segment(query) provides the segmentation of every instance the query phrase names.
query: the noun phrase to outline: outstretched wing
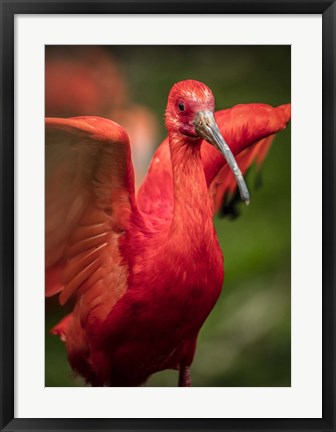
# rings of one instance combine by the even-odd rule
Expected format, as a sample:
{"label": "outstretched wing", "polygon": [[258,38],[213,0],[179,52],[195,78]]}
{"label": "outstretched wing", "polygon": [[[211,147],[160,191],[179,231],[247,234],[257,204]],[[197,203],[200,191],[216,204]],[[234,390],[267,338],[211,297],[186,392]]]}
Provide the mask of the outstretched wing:
{"label": "outstretched wing", "polygon": [[60,292],[60,303],[64,304],[75,292],[80,299],[80,319],[85,319],[89,311],[99,309],[102,315],[106,314],[111,307],[123,294],[127,287],[128,266],[123,260],[119,247],[121,240],[129,229],[131,212],[136,210],[134,198],[134,178],[128,136],[122,127],[111,121],[97,117],[79,117],[70,119],[46,118],[45,222],[46,296]]}
{"label": "outstretched wing", "polygon": [[[278,106],[274,108],[265,104],[246,104],[242,105],[238,105],[228,110],[219,111],[216,115],[217,122],[223,136],[226,140],[236,158],[239,166],[243,175],[255,160],[260,167],[265,158],[276,133],[284,129],[290,119],[290,104]],[[222,155],[211,146],[206,143],[202,148],[202,156],[205,173],[209,189],[209,193],[212,201],[215,214],[221,207],[224,199],[229,193],[233,194],[237,188],[237,184]]]}
{"label": "outstretched wing", "polygon": [[[220,130],[231,150],[236,157],[242,171],[245,172],[255,159],[261,165],[267,153],[275,134],[285,128],[290,118],[290,104],[284,105],[275,108],[265,104],[243,104],[229,109],[216,112],[215,116]],[[159,147],[154,155],[147,175],[137,195],[137,202],[140,209],[146,213],[167,214],[167,209],[172,210],[173,194],[171,161],[168,140],[166,139]],[[210,196],[213,203],[214,213],[221,207],[222,201],[228,192],[233,192],[236,187],[236,182],[233,178],[222,155],[211,145],[203,140],[202,147],[202,159]]]}

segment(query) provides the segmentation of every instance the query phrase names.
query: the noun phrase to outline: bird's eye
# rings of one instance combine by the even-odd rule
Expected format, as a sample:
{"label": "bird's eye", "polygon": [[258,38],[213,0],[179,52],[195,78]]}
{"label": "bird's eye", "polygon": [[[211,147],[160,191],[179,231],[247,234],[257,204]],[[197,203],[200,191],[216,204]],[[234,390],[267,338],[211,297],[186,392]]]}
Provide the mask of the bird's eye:
{"label": "bird's eye", "polygon": [[185,110],[185,107],[183,103],[181,102],[179,102],[178,105],[179,110],[182,112]]}

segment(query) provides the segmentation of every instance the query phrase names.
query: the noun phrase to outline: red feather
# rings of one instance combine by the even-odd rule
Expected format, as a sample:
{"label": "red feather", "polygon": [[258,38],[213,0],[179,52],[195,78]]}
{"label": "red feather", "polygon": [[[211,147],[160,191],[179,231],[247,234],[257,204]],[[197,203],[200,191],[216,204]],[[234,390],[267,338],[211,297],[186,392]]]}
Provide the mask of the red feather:
{"label": "red feather", "polygon": [[[232,180],[225,176],[226,165],[220,152],[200,139],[193,124],[199,113],[211,113],[215,103],[209,87],[194,81],[176,83],[169,96],[166,117],[169,137],[156,152],[144,183],[136,198],[134,192],[134,179],[128,138],[124,130],[114,122],[99,118],[46,119],[46,290],[49,295],[60,291],[61,305],[74,297],[74,311],[52,330],[65,341],[69,361],[73,369],[93,385],[128,386],[141,385],[152,373],[168,368],[181,370],[181,385],[188,385],[186,369],[192,364],[198,332],[218,299],[224,278],[223,259],[212,220],[219,180],[224,179],[225,187],[219,190],[221,194],[234,187]],[[284,128],[289,118],[288,107],[273,108],[266,105],[254,104],[239,106],[216,114],[218,124],[225,139],[235,154],[241,154],[242,170],[246,168],[253,158],[262,159],[271,138],[265,138]]]}

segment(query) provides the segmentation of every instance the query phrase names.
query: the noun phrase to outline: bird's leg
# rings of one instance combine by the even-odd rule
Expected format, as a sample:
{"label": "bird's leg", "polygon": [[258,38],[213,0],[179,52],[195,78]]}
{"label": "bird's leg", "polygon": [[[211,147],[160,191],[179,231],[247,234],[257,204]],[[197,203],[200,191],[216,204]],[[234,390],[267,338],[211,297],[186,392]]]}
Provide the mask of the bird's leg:
{"label": "bird's leg", "polygon": [[190,368],[184,365],[180,365],[179,376],[178,386],[187,387],[192,387],[191,376]]}

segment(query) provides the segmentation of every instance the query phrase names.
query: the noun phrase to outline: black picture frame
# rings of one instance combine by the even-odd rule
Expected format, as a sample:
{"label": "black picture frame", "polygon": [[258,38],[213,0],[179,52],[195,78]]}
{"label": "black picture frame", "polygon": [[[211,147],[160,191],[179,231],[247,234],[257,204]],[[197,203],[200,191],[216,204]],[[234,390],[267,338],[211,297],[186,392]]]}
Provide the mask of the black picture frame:
{"label": "black picture frame", "polygon": [[[336,114],[335,110],[336,92],[335,82],[336,36],[336,1],[319,0],[284,0],[280,1],[258,0],[223,0],[203,2],[198,0],[114,1],[110,0],[90,1],[20,1],[0,0],[1,10],[1,55],[2,59],[1,76],[1,197],[1,289],[0,293],[1,315],[1,369],[0,418],[2,431],[91,431],[124,430],[135,431],[140,430],[171,431],[194,430],[235,430],[320,431],[336,431],[335,415],[335,320],[334,313],[336,309],[334,289],[335,285],[334,265],[335,261],[335,234],[334,229],[335,207],[335,126]],[[169,14],[230,14],[234,13],[255,14],[322,14],[323,36],[322,64],[323,72],[323,245],[323,403],[322,419],[59,419],[32,419],[14,418],[14,241],[15,237],[14,226],[14,28],[14,14],[106,14]]]}

